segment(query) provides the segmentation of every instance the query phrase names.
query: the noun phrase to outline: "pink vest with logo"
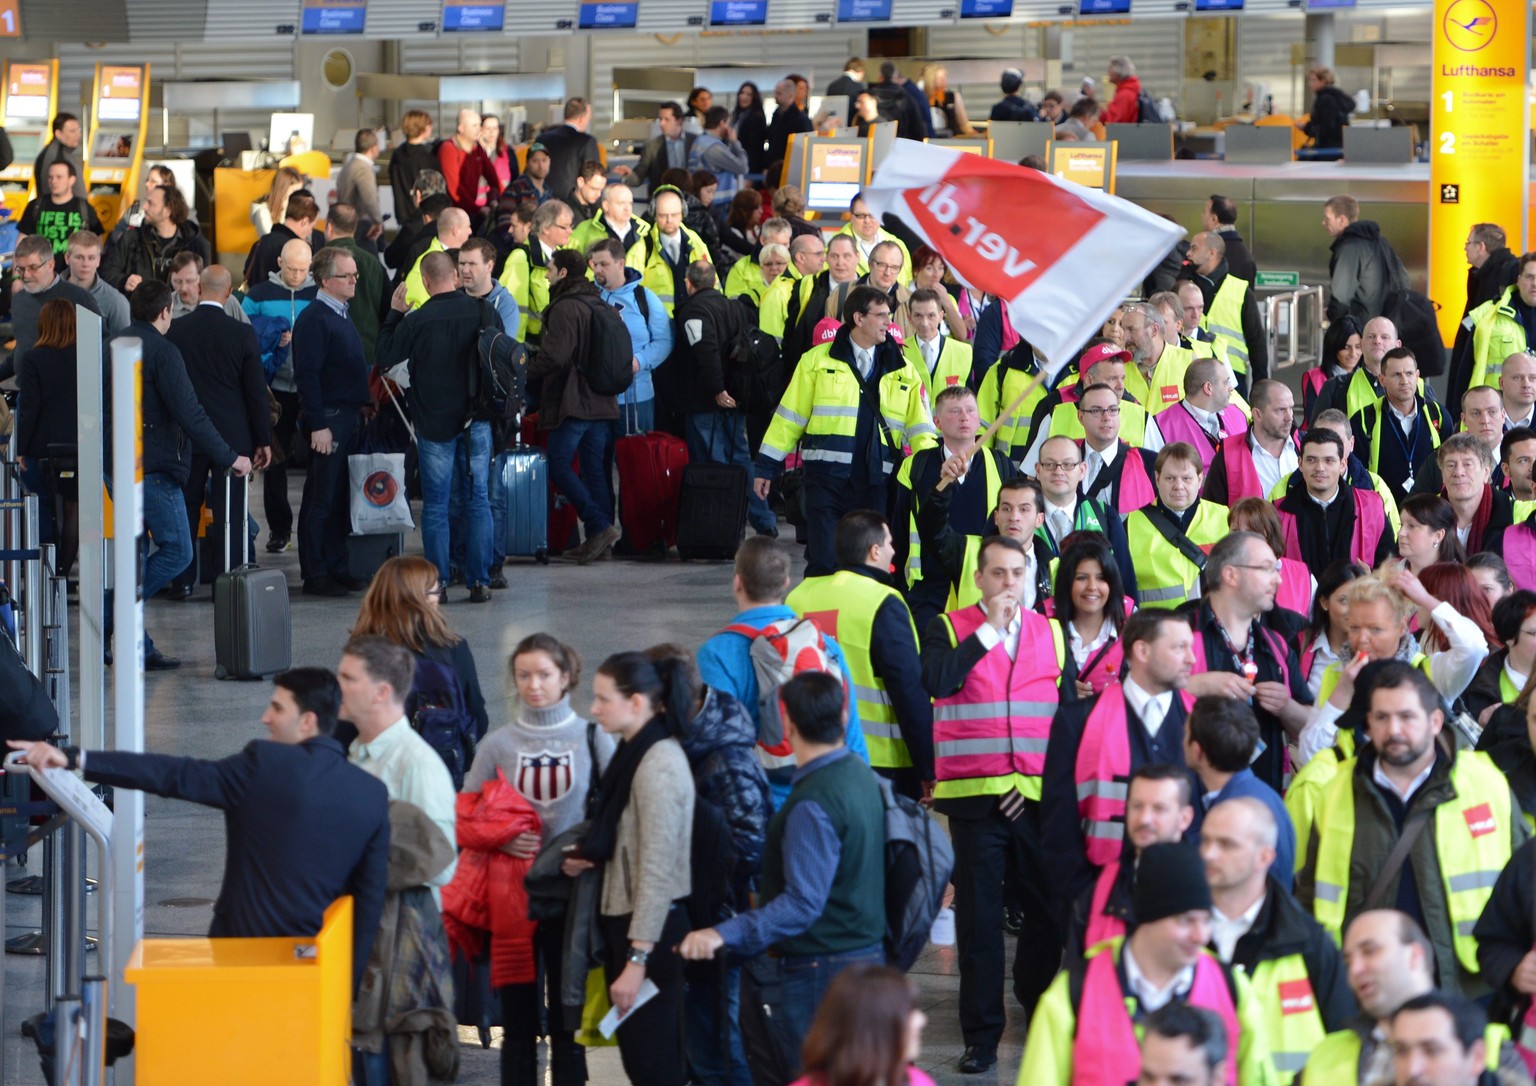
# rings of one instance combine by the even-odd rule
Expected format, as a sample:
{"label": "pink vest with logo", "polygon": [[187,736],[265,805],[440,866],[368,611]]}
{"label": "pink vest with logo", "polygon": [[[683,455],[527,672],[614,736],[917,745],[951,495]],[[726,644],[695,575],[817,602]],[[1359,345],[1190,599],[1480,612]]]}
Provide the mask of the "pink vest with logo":
{"label": "pink vest with logo", "polygon": [[[1001,777],[1016,774],[1035,777],[1042,775],[1052,719],[1058,706],[1060,671],[1051,621],[1033,612],[1022,612],[1017,660],[1012,660],[1001,642],[988,651],[967,677],[961,689],[953,695],[935,700],[933,731],[936,779],[943,781]],[[944,618],[952,629],[957,646],[986,622],[985,611],[978,605],[947,613]]]}
{"label": "pink vest with logo", "polygon": [[1301,561],[1287,557],[1281,559],[1281,585],[1276,597],[1276,606],[1284,608],[1305,616],[1310,616],[1313,593],[1311,586],[1311,570]]}
{"label": "pink vest with logo", "polygon": [[[1124,950],[1123,943],[1099,953],[1089,960],[1084,980],[1081,1005],[1077,1010],[1073,1057],[1072,1086],[1100,1086],[1136,1082],[1141,1068],[1139,1041],[1119,977],[1117,959]],[[1195,966],[1193,983],[1185,1002],[1215,1012],[1223,1022],[1228,1039],[1227,1085],[1236,1086],[1240,1032],[1234,1002],[1219,962],[1208,953],[1200,953]]]}
{"label": "pink vest with logo", "polygon": [[[1355,507],[1355,515],[1349,559],[1373,567],[1376,550],[1386,526],[1386,515],[1381,497],[1375,492],[1344,485],[1352,495]],[[1274,504],[1282,526],[1286,558],[1304,562],[1299,543],[1296,517],[1285,508],[1289,502],[1310,500],[1305,494],[1298,494],[1277,500]]]}
{"label": "pink vest with logo", "polygon": [[[1164,411],[1155,418],[1157,427],[1168,445],[1180,440],[1190,444],[1198,450],[1202,459],[1203,471],[1208,471],[1215,454],[1216,444],[1187,408],[1181,404]],[[1245,434],[1247,430],[1247,421],[1235,405],[1230,405],[1219,415],[1225,435]]]}

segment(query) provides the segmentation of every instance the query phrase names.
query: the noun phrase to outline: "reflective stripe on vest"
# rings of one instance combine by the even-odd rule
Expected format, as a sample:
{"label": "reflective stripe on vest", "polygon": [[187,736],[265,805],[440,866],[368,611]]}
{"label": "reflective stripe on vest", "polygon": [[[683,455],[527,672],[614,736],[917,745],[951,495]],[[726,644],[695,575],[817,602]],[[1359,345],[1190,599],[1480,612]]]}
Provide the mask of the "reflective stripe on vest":
{"label": "reflective stripe on vest", "polygon": [[[1449,775],[1456,798],[1437,806],[1434,813],[1434,845],[1452,924],[1452,939],[1458,961],[1468,973],[1479,973],[1473,928],[1487,902],[1496,879],[1510,858],[1511,799],[1506,778],[1484,753],[1464,751],[1457,754]],[[1349,906],[1350,867],[1355,835],[1354,767],[1351,772],[1335,778],[1322,798],[1318,810],[1326,813],[1319,822],[1316,861],[1314,915],[1338,943]]]}
{"label": "reflective stripe on vest", "polygon": [[[1117,965],[1125,943],[1117,940],[1089,959],[1084,976],[1081,1005],[1075,1009],[1076,1033],[1073,1041],[1071,1086],[1105,1086],[1136,1081],[1140,1070],[1139,1027],[1131,1018],[1136,1004],[1123,990]],[[1226,1086],[1236,1086],[1240,1035],[1236,1007],[1221,965],[1209,952],[1201,951],[1195,965],[1193,982],[1184,1001],[1217,1013],[1227,1033]]]}
{"label": "reflective stripe on vest", "polygon": [[[999,363],[988,369],[982,380],[977,396],[980,421],[984,428],[989,427],[1020,393],[1033,376],[1032,372]],[[1033,413],[1047,393],[1044,381],[1034,387],[1013,414],[1007,416],[990,438],[990,446],[1014,462],[1023,458],[1028,450]]]}
{"label": "reflective stripe on vest", "polygon": [[[913,765],[884,682],[874,672],[870,653],[873,623],[878,610],[888,599],[902,600],[898,591],[857,572],[842,570],[827,576],[805,579],[785,600],[798,616],[812,618],[824,635],[836,639],[843,650],[852,682],[852,693],[858,704],[861,728],[867,741],[871,765],[881,768],[899,768]],[[915,649],[918,643],[916,630],[903,602]]]}
{"label": "reflective stripe on vest", "polygon": [[1271,1052],[1271,1061],[1277,1072],[1281,1086],[1288,1086],[1327,1034],[1303,956],[1297,953],[1279,958],[1260,961],[1254,969],[1251,978],[1251,989],[1262,1011]]}
{"label": "reflective stripe on vest", "polygon": [[[1084,833],[1087,858],[1095,867],[1120,860],[1129,780],[1132,769],[1127,724],[1127,709],[1123,691],[1117,688],[1100,696],[1086,719],[1075,762],[1075,776],[1078,811]],[[1193,705],[1193,697],[1180,690],[1179,695],[1187,712]]]}
{"label": "reflective stripe on vest", "polygon": [[[1152,524],[1146,511],[1136,511],[1129,516],[1126,523],[1127,536],[1138,582],[1137,600],[1140,606],[1172,609],[1198,595],[1199,570]],[[1188,539],[1207,553],[1216,542],[1230,534],[1227,506],[1201,500],[1185,534]]]}
{"label": "reflective stripe on vest", "polygon": [[1229,273],[1215,294],[1202,319],[1202,327],[1226,340],[1229,359],[1234,370],[1240,374],[1248,372],[1249,351],[1242,329],[1243,299],[1249,288],[1249,283]]}
{"label": "reflective stripe on vest", "polygon": [[[1021,626],[1016,656],[1011,660],[1001,639],[975,665],[956,694],[935,700],[933,728],[936,779],[935,798],[1004,793],[1016,787],[1026,797],[1038,800],[1051,722],[1059,703],[1058,689],[1065,650],[1059,626],[1042,616],[1027,611],[1020,614]],[[977,605],[943,615],[952,648],[957,646],[987,623],[985,611]]]}

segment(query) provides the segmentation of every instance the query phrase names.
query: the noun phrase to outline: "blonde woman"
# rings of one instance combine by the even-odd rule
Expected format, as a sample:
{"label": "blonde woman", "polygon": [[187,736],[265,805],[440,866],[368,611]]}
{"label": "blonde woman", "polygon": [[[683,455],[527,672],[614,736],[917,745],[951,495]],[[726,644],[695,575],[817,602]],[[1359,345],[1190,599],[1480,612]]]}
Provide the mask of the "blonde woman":
{"label": "blonde woman", "polygon": [[960,92],[948,88],[946,68],[938,65],[929,65],[923,71],[923,86],[926,91],[936,135],[943,137],[969,137],[977,134],[970,124]]}
{"label": "blonde woman", "polygon": [[258,237],[263,237],[270,233],[275,223],[283,221],[288,200],[294,191],[304,187],[306,180],[299,171],[291,167],[282,167],[277,170],[267,197],[256,201],[251,205],[250,217],[257,230]]}

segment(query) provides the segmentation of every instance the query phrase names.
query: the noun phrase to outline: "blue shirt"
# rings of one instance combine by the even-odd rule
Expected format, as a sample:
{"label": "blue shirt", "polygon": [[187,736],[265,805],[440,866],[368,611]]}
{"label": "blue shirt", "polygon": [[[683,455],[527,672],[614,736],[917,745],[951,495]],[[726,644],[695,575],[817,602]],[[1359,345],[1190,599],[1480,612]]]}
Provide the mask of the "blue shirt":
{"label": "blue shirt", "polygon": [[[751,640],[740,634],[721,631],[710,638],[700,647],[696,658],[702,682],[710,687],[733,695],[745,706],[755,725],[761,727],[758,682],[750,654]],[[796,618],[792,608],[782,603],[747,609],[736,616],[729,623],[760,628],[777,621]],[[845,748],[868,764],[869,757],[859,719],[856,700],[849,698]],[[773,807],[776,811],[788,797],[794,774],[789,766],[766,771]],[[840,667],[847,688],[851,690],[853,683],[843,652],[832,637],[824,635],[829,657]]]}
{"label": "blue shirt", "polygon": [[[1278,830],[1275,858],[1269,870],[1288,892],[1293,888],[1297,844],[1294,824],[1280,796],[1248,768],[1236,772],[1219,792],[1202,797],[1200,808],[1202,822],[1205,813],[1221,802],[1237,798],[1254,798],[1268,806],[1275,818]],[[1197,829],[1185,835],[1185,839],[1198,846],[1199,834]]]}
{"label": "blue shirt", "polygon": [[493,280],[490,292],[483,296],[483,300],[490,304],[497,312],[505,332],[514,338],[520,340],[521,320],[520,309],[514,297],[503,284]]}
{"label": "blue shirt", "polygon": [[[784,821],[782,846],[784,891],[762,907],[730,918],[715,927],[729,949],[745,957],[758,956],[774,944],[804,933],[825,909],[839,865],[841,843],[825,810],[816,801],[808,799],[798,802]],[[850,755],[851,751],[844,745],[792,770],[791,787],[820,769]]]}

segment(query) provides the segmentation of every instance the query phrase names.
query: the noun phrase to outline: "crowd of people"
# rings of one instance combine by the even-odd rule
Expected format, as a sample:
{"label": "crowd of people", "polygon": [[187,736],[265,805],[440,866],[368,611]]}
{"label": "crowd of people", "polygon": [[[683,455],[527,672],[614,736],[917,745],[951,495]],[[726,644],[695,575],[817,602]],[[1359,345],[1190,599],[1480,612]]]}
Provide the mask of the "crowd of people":
{"label": "crowd of people", "polygon": [[[378,135],[360,131],[338,201],[321,210],[300,176],[277,175],[239,282],[210,256],[170,175],[150,175],[139,223],[103,237],[73,202],[68,156],[47,162],[43,202],[16,251],[16,459],[67,556],[77,502],[57,470],[74,436],[75,303],[144,344],[146,596],[195,592],[200,507],[245,544],[259,534],[209,481],[263,471],[268,552],[297,543],[305,594],[364,597],[335,673],[305,666],[278,677],[265,718],[271,737],[222,762],[30,746],[28,761],[222,808],[233,832],[213,935],[309,933],[337,894],[356,897],[356,1079],[367,1084],[451,1077],[461,959],[480,963],[501,1007],[503,1081],[533,1083],[542,1036],[556,1086],[585,1080],[583,1015],[605,1000],[627,1015],[616,1037],[627,1077],[646,1084],[812,1081],[817,1086],[909,1082],[923,1024],[910,984],[887,966],[884,788],[933,808],[951,837],[963,1074],[994,1069],[1012,995],[1030,1021],[1019,1083],[1473,1083],[1527,1081],[1536,1043],[1521,1025],[1536,991],[1536,754],[1536,490],[1536,253],[1515,257],[1495,223],[1471,230],[1464,328],[1448,355],[1454,398],[1441,403],[1423,377],[1446,363],[1404,343],[1393,320],[1408,272],[1351,196],[1326,202],[1332,283],[1324,359],[1295,392],[1272,376],[1235,201],[1213,194],[1189,242],[1052,377],[1001,301],[956,282],[940,253],[856,197],[835,233],[806,220],[802,193],[770,182],[789,133],[812,130],[803,81],[788,78],[770,124],[750,84],[728,110],[703,91],[664,106],[636,165],[605,172],[582,98],[533,140],[520,170],[493,117],[463,110],[452,136],[433,145],[430,114],[407,112],[388,171],[402,230],[379,251]],[[551,483],[583,525],[570,557],[584,566],[626,547],[620,440],[661,430],[682,439],[692,461],[738,465],[753,532],[734,553],[734,617],[699,647],[664,642],[603,660],[583,692],[581,652],[553,632],[525,637],[505,661],[514,717],[490,721],[473,654],[440,609],[454,583],[480,604],[507,585],[497,455],[530,439],[546,445]],[[347,456],[399,440],[398,419],[414,452],[425,556],[392,557],[365,581],[350,566]],[[892,68],[866,87],[854,62],[830,90],[960,133],[968,115],[936,70],[918,88]],[[489,327],[525,345],[530,427],[481,393],[480,332]],[[1142,107],[1133,65],[1115,57],[1109,121]],[[630,366],[616,390],[597,377],[616,342]],[[284,464],[306,471],[296,521]],[[781,522],[806,546],[798,585]],[[146,638],[146,668],[177,667]]]}

